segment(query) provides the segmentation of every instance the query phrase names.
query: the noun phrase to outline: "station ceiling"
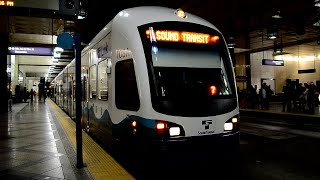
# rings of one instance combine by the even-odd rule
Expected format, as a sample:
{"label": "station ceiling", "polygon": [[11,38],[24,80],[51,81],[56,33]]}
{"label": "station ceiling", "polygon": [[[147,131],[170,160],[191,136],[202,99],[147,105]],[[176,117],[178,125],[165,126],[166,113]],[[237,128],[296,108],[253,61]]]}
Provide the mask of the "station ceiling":
{"label": "station ceiling", "polygon": [[[101,0],[89,0],[87,10],[87,18],[83,20],[71,20],[68,18],[61,18],[57,19],[48,17],[14,16],[9,16],[9,32],[13,35],[11,41],[16,44],[36,44],[38,43],[47,46],[54,45],[56,36],[62,32],[73,32],[77,29],[82,34],[82,41],[86,44],[120,11],[126,8],[138,6],[162,6],[176,9],[181,8],[188,12],[199,16],[207,20],[217,26],[224,35],[227,40],[232,36],[235,40],[235,53],[248,52],[256,52],[273,49],[275,44],[282,44],[284,52],[294,55],[314,55],[320,51],[319,45],[320,19],[320,7],[316,6],[315,0],[241,0],[225,0],[227,1],[209,0],[186,1],[184,0],[157,0],[153,1],[141,0],[125,0],[112,2]],[[277,30],[279,37],[272,40],[267,38],[267,34],[272,30]],[[66,57],[64,60],[64,64],[57,68],[51,78],[55,76],[68,61]],[[33,35],[39,35],[40,38],[35,42],[31,41]],[[282,18],[273,18],[277,13]],[[29,67],[30,71],[34,71],[35,68]],[[24,42],[18,42],[24,38]],[[74,58],[70,56],[70,61]],[[13,39],[18,36],[21,38]]]}

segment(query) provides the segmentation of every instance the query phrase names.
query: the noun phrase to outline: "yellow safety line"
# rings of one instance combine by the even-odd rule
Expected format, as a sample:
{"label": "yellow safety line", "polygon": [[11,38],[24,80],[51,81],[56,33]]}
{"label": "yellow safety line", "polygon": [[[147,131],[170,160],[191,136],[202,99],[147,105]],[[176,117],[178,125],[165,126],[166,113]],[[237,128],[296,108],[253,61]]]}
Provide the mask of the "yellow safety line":
{"label": "yellow safety line", "polygon": [[[94,179],[97,180],[101,179],[104,180],[110,179],[115,180],[131,180],[136,178],[131,175],[121,166],[104,150],[86,133],[82,130],[83,146],[83,160]],[[47,99],[47,101],[50,106],[54,111],[57,118],[64,129],[69,138],[69,139],[72,144],[74,149],[76,149],[76,129],[75,122],[64,112],[52,101]]]}

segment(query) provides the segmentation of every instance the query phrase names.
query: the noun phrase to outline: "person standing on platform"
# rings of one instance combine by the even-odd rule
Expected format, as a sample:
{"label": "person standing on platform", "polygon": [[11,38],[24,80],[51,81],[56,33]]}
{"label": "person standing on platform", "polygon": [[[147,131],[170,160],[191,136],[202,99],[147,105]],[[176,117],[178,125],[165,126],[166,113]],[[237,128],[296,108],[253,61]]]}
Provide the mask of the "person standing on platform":
{"label": "person standing on platform", "polygon": [[36,95],[37,93],[34,89],[33,94],[35,101],[36,99]]}
{"label": "person standing on platform", "polygon": [[291,112],[291,101],[292,91],[291,82],[292,81],[288,80],[287,79],[286,84],[287,85],[283,86],[283,107],[282,112],[285,112],[287,108],[287,112]]}
{"label": "person standing on platform", "polygon": [[28,95],[26,87],[24,87],[23,91],[22,95],[23,93],[23,101],[26,102],[27,102]]}
{"label": "person standing on platform", "polygon": [[312,114],[316,113],[314,112],[315,110],[315,85],[313,83],[309,83],[308,86],[307,99],[308,113]]}
{"label": "person standing on platform", "polygon": [[34,92],[32,88],[31,87],[30,94],[30,98],[31,102],[33,102]]}
{"label": "person standing on platform", "polygon": [[47,93],[45,89],[43,92],[44,99],[44,103],[47,97]]}

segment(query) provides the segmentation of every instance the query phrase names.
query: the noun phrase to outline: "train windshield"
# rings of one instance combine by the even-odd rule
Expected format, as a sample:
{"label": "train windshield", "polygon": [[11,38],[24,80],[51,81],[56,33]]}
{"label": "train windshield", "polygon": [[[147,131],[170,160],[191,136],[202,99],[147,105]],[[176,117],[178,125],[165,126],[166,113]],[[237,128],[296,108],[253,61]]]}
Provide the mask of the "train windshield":
{"label": "train windshield", "polygon": [[210,116],[222,114],[234,110],[237,105],[233,71],[230,58],[225,44],[220,33],[212,29],[198,25],[187,23],[182,23],[166,22],[164,23],[150,24],[139,27],[140,34],[142,39],[146,56],[151,94],[153,108],[158,112],[170,115],[183,116]]}

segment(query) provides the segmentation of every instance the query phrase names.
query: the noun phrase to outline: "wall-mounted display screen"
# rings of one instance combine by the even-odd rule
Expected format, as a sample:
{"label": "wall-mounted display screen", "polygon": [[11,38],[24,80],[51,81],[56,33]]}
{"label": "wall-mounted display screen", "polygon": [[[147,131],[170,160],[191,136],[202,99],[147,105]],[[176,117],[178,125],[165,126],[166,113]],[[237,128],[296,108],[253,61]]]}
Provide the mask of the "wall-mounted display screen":
{"label": "wall-mounted display screen", "polygon": [[11,55],[33,55],[48,56],[52,56],[53,54],[53,50],[52,48],[42,47],[29,47],[15,46],[11,46],[13,47],[8,47],[8,54]]}
{"label": "wall-mounted display screen", "polygon": [[262,59],[262,65],[278,66],[284,66],[284,61],[282,60],[274,60],[266,59]]}

